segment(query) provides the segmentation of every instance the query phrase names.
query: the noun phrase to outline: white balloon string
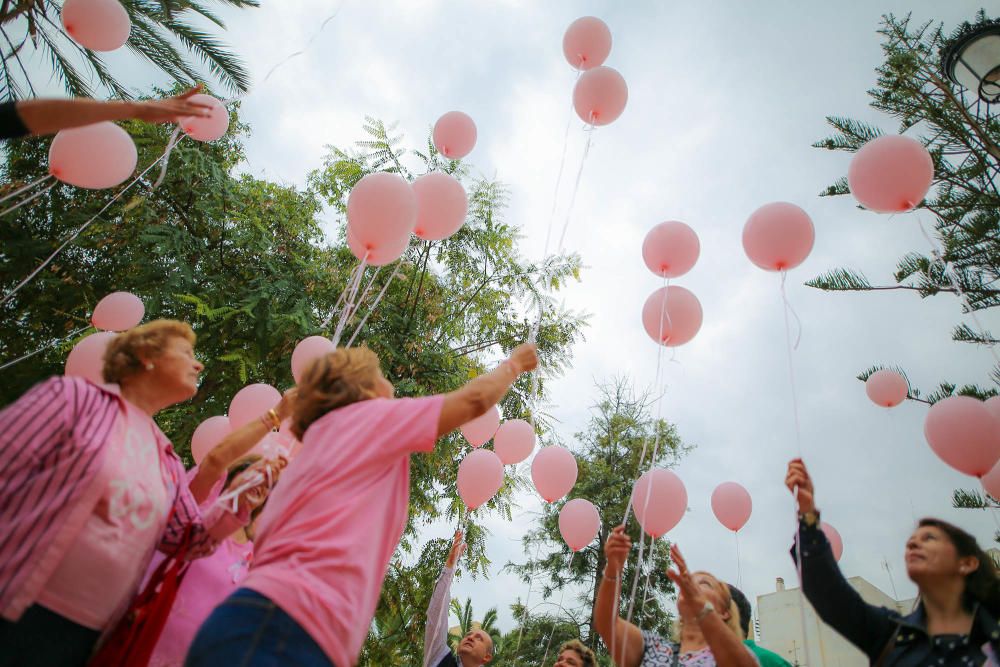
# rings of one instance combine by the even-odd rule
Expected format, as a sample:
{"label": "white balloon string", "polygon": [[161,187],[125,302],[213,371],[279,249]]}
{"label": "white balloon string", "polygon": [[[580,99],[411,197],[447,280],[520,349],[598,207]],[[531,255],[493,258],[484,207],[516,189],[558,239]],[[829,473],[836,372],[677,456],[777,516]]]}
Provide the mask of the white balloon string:
{"label": "white balloon string", "polygon": [[353,282],[350,286],[343,308],[339,317],[336,329],[332,340],[335,346],[339,345],[340,339],[345,325],[347,321],[353,313],[356,307],[356,298],[360,284],[362,281],[367,264],[368,252],[361,262]]}
{"label": "white balloon string", "polygon": [[[524,626],[527,622],[529,611],[529,606],[532,591],[534,578],[529,576],[529,586],[524,605],[524,610],[519,628],[517,640],[514,653],[517,657],[519,654],[519,650],[523,634]],[[535,560],[537,560],[541,545],[540,541],[536,546]]]}
{"label": "white balloon string", "polygon": [[360,264],[353,267],[346,280],[345,285],[329,315],[324,320],[321,324],[321,328],[325,328],[329,325],[333,318],[338,312],[355,278],[356,274],[360,268]]}
{"label": "white balloon string", "polygon": [[[922,220],[918,217],[918,224],[921,231],[931,248],[932,255],[936,261],[942,265],[945,274],[978,330],[984,341],[987,340],[986,329],[982,324],[961,285],[960,280],[951,262],[945,260],[943,251],[926,230]],[[986,344],[998,367],[1000,365],[1000,358],[993,342]]]}
{"label": "white balloon string", "polygon": [[44,351],[92,327],[88,326],[78,328],[65,336],[52,341],[41,347],[33,351],[15,359],[0,365],[0,370],[3,370],[18,363]]}
{"label": "white balloon string", "polygon": [[793,349],[797,349],[799,338],[793,347],[789,316],[790,312],[798,319],[789,305],[785,291],[786,272],[781,270],[781,293],[783,304],[784,321],[786,336],[786,347],[791,395],[796,449],[799,457],[802,457],[801,433],[793,357]]}
{"label": "white balloon string", "polygon": [[574,209],[578,191],[587,157],[591,146],[594,126],[590,125],[586,130],[587,138],[581,160],[568,205],[565,219],[560,236],[557,253],[561,253],[564,246],[565,238]]}
{"label": "white balloon string", "polygon": [[[643,555],[644,547],[643,532],[640,532],[640,549],[638,558],[633,577],[632,588],[630,595],[628,610],[627,621],[631,623],[634,612],[635,600],[638,589],[639,582],[642,577],[642,568],[644,561]],[[650,557],[652,554],[652,547],[655,542],[655,538],[650,535]]]}
{"label": "white balloon string", "polygon": [[342,2],[334,12],[325,19],[321,24],[318,29],[300,50],[290,54],[272,67],[261,81],[255,88],[255,90],[265,83],[277,69],[296,57],[302,55],[307,51],[322,32],[329,22],[333,20],[339,13],[343,6]]}
{"label": "white balloon string", "polygon": [[737,588],[742,589],[741,561],[739,539],[738,531],[734,531],[736,550],[737,572]]}
{"label": "white balloon string", "polygon": [[781,271],[781,293],[783,302],[783,306],[785,310],[786,328],[788,327],[788,314],[791,314],[796,323],[796,333],[795,342],[792,346],[792,350],[797,350],[801,340],[803,329],[802,323],[787,297],[786,288],[786,283],[787,271]]}
{"label": "white balloon string", "polygon": [[58,183],[54,182],[19,202],[1,212],[0,213],[0,217],[5,215],[18,209],[54,188]]}
{"label": "white balloon string", "polygon": [[165,179],[169,161],[169,157],[175,147],[179,141],[179,136],[182,130],[179,124],[174,130],[170,137],[166,146],[161,164],[160,174],[152,186],[153,191],[159,187]]}
{"label": "white balloon string", "polygon": [[[546,238],[543,253],[543,260],[548,258],[548,252],[553,224],[557,210],[558,196],[560,189],[563,175],[569,140],[569,134],[572,123],[574,108],[574,104],[571,98],[567,120],[564,131],[563,143],[558,171],[553,195],[553,199],[546,231]],[[582,70],[577,70],[576,78],[577,82],[582,73]]]}
{"label": "white balloon string", "polygon": [[362,330],[365,324],[382,300],[393,280],[399,274],[395,271],[393,271],[389,278],[363,318],[357,327],[355,331],[347,343],[346,347],[350,348],[355,339]]}
{"label": "white balloon string", "polygon": [[[546,664],[552,640],[557,628],[557,623],[554,621],[546,646],[545,652],[542,660],[540,664],[544,666]],[[565,593],[566,585],[561,588],[560,595],[560,599],[558,605],[559,610],[562,611],[563,607],[562,608]],[[572,552],[567,564],[567,570],[571,570],[572,564],[577,552]]]}
{"label": "white balloon string", "polygon": [[0,305],[6,303],[57,257],[62,250],[72,242],[119,199],[163,159],[165,155],[161,154],[135,178],[113,196],[99,211],[80,226],[35,269],[24,279],[4,295],[0,301]]}
{"label": "white balloon string", "polygon": [[242,494],[266,481],[265,476],[256,470],[253,474],[248,476],[247,480],[236,488],[218,496],[217,502],[220,506],[228,508],[234,513],[238,512],[239,506],[239,499]]}
{"label": "white balloon string", "polygon": [[649,598],[649,591],[651,576],[655,568],[655,550],[659,543],[658,541],[653,540],[648,557],[646,577],[643,587],[643,591],[641,605],[639,612],[641,618],[645,616],[645,605]]}
{"label": "white balloon string", "polygon": [[47,174],[7,194],[0,198],[0,203],[1,203],[23,192],[32,188],[50,178],[53,178],[51,174]]}

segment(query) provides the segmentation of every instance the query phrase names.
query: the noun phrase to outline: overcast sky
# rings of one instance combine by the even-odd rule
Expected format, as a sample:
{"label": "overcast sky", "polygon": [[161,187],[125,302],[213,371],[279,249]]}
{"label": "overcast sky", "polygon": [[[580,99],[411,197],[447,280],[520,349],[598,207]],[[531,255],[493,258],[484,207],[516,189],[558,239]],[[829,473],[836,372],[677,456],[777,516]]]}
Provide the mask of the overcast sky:
{"label": "overcast sky", "polygon": [[[928,251],[913,214],[889,218],[857,210],[849,198],[820,198],[816,194],[846,172],[850,156],[812,149],[811,143],[827,135],[826,114],[856,117],[895,131],[894,122],[869,108],[867,94],[882,58],[877,30],[881,13],[913,11],[915,20],[942,19],[948,29],[973,15],[981,3],[883,0],[664,3],[644,2],[392,2],[264,0],[259,10],[227,11],[228,41],[247,61],[257,83],[282,58],[304,47],[327,16],[339,12],[304,52],[281,66],[245,99],[241,113],[253,128],[245,171],[302,186],[309,171],[320,166],[328,144],[346,147],[362,137],[364,115],[399,122],[411,145],[420,144],[440,113],[459,108],[476,119],[480,141],[468,160],[483,174],[507,182],[512,194],[508,219],[522,226],[526,254],[541,256],[575,76],[561,54],[562,32],[577,16],[596,15],[608,23],[615,41],[607,64],[621,71],[629,86],[629,104],[618,122],[594,132],[565,246],[580,253],[588,269],[564,293],[567,306],[592,314],[585,341],[575,347],[572,370],[552,386],[552,412],[566,443],[584,425],[596,394],[592,383],[623,373],[651,388],[657,350],[640,325],[641,304],[660,283],[643,265],[639,251],[646,231],[663,220],[683,220],[699,233],[703,254],[691,273],[675,281],[697,294],[706,313],[702,331],[666,365],[663,414],[696,449],[676,468],[688,490],[690,511],[669,537],[680,544],[691,565],[735,582],[737,573],[734,537],[714,519],[708,500],[715,485],[729,479],[743,484],[753,496],[754,514],[740,535],[744,589],[751,598],[774,590],[775,577],[796,580],[788,551],[795,524],[792,501],[782,485],[786,463],[796,452],[778,276],[753,267],[743,253],[739,236],[745,220],[759,205],[783,199],[807,209],[816,225],[816,247],[807,261],[789,274],[788,296],[804,327],[794,358],[804,455],[815,479],[818,505],[845,540],[842,570],[894,593],[882,559],[887,559],[899,599],[915,595],[901,557],[915,514],[952,519],[989,545],[996,520],[985,513],[950,509],[951,491],[977,482],[949,469],[933,455],[921,434],[926,405],[908,403],[890,412],[871,405],[855,375],[873,363],[901,365],[917,387],[930,390],[941,381],[987,383],[992,358],[987,350],[950,341],[950,331],[962,318],[958,301],[948,295],[921,301],[914,293],[828,294],[801,285],[816,274],[841,266],[862,270],[876,283],[889,283],[896,260],[908,250]],[[504,561],[523,558],[519,541],[530,515],[512,524],[492,520],[489,551],[498,567],[488,581],[457,581],[452,594],[472,597],[478,611],[497,604],[504,630],[511,626],[508,605],[528,592],[515,578],[498,572]],[[585,140],[583,124],[573,117],[559,207],[563,212]],[[451,529],[443,524],[426,530],[426,538],[446,537]],[[985,325],[1000,328],[996,314],[983,314]],[[522,511],[537,510],[537,502],[526,496]]]}

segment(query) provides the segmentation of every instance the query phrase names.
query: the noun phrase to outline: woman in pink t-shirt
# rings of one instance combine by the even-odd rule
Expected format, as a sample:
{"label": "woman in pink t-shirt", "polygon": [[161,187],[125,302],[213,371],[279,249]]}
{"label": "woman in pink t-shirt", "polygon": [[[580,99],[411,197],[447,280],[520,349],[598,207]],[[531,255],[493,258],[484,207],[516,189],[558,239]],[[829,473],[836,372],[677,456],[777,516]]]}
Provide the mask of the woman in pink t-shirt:
{"label": "woman in pink t-shirt", "polygon": [[[243,494],[236,514],[218,507],[203,516],[186,485],[184,466],[152,418],[158,411],[194,397],[203,366],[193,355],[194,333],[186,323],[159,319],[118,335],[108,344],[103,372],[105,381],[119,386],[93,384],[81,378],[57,377],[39,384],[0,413],[0,520],[4,535],[0,547],[0,665],[56,667],[85,664],[101,634],[112,627],[130,603],[155,549],[174,551],[189,527],[193,529],[191,557],[211,554],[218,542],[246,523],[251,510],[264,499],[260,484]],[[243,482],[258,470],[244,472]]]}
{"label": "woman in pink t-shirt", "polygon": [[255,560],[242,587],[215,610],[200,630],[187,657],[187,667],[216,667],[222,664],[352,667],[356,662],[374,614],[387,566],[407,524],[410,453],[431,451],[439,437],[482,414],[501,399],[520,374],[538,366],[535,345],[521,345],[500,367],[451,393],[423,398],[393,398],[394,389],[382,374],[375,354],[364,348],[340,349],[316,360],[301,378],[291,428],[303,443],[261,516],[255,547]]}

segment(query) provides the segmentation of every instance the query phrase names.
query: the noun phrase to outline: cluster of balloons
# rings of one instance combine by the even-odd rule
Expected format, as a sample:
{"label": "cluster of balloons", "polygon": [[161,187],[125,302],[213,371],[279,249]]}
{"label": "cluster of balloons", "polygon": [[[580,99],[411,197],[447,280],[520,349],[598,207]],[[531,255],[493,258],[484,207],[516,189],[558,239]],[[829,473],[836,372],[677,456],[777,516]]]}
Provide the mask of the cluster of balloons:
{"label": "cluster of balloons", "polygon": [[[468,208],[467,193],[459,181],[451,175],[443,172],[430,172],[409,183],[400,175],[385,172],[366,175],[356,183],[348,197],[347,214],[347,241],[352,253],[366,264],[380,266],[396,261],[408,247],[411,233],[422,239],[433,241],[446,239],[459,230],[464,223]],[[440,117],[433,130],[433,140],[438,151],[447,157],[456,160],[465,157],[475,146],[477,135],[475,123],[466,113],[452,110]]]}
{"label": "cluster of balloons", "polygon": [[[226,437],[234,431],[250,423],[277,406],[281,399],[281,393],[274,387],[265,383],[256,383],[244,387],[236,393],[230,403],[227,415],[212,416],[201,422],[192,435],[191,444],[192,456],[196,464],[200,464],[208,453]],[[295,439],[287,431],[287,427],[284,423],[279,433],[270,433],[251,450],[250,454],[257,454],[267,458],[274,458],[279,454],[288,457],[294,449]]]}
{"label": "cluster of balloons", "polygon": [[[112,122],[104,121],[90,125],[62,130],[53,139],[49,153],[49,174],[64,183],[87,189],[103,189],[113,187],[123,182],[134,173],[138,158],[135,144],[127,132]],[[94,51],[107,52],[121,48],[129,39],[131,24],[128,13],[117,0],[66,0],[61,11],[63,26],[68,36],[83,47]],[[222,103],[216,98],[203,94],[195,94],[190,100],[208,105],[212,108],[209,117],[190,117],[181,119],[180,128],[192,138],[199,141],[213,141],[223,136],[228,129],[229,115]]]}
{"label": "cluster of balloons", "polygon": [[612,39],[610,28],[597,17],[587,16],[576,20],[568,27],[563,40],[563,52],[569,64],[581,72],[573,92],[573,105],[578,116],[589,125],[600,126],[612,123],[621,115],[627,103],[628,89],[625,80],[617,70],[603,65],[611,51]]}
{"label": "cluster of balloons", "polygon": [[107,295],[99,301],[94,310],[91,319],[93,326],[100,330],[83,338],[72,349],[65,362],[65,375],[83,377],[97,384],[103,384],[104,353],[110,340],[119,332],[133,328],[140,323],[144,315],[144,305],[138,297],[128,292],[115,292]]}

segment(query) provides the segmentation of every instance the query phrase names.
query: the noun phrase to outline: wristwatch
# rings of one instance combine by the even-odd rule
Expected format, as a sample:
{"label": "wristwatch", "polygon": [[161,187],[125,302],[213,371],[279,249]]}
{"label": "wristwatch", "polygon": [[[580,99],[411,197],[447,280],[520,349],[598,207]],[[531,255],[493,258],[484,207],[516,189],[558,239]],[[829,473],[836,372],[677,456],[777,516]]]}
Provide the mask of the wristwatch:
{"label": "wristwatch", "polygon": [[696,617],[697,622],[701,622],[708,614],[712,613],[716,610],[714,606],[710,601],[706,601],[703,607]]}
{"label": "wristwatch", "polygon": [[820,515],[819,510],[815,510],[799,514],[800,521],[806,526],[810,528],[816,527],[819,523]]}

